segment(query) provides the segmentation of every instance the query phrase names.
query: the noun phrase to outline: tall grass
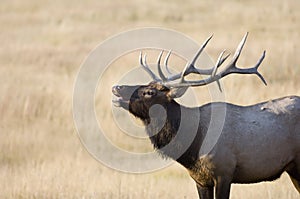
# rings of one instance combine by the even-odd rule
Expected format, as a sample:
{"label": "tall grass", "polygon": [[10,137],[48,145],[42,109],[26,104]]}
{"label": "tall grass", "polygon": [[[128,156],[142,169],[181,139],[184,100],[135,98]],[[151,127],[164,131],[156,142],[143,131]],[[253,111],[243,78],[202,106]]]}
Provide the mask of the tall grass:
{"label": "tall grass", "polygon": [[[81,144],[75,131],[72,114],[72,89],[80,65],[91,50],[99,43],[113,34],[136,27],[153,26],[175,29],[192,37],[200,43],[213,32],[215,36],[207,50],[214,60],[223,48],[233,51],[245,31],[250,31],[250,35],[239,63],[248,66],[255,62],[262,50],[267,49],[267,57],[260,69],[269,83],[268,87],[263,86],[255,77],[230,76],[223,81],[226,91],[226,100],[233,103],[249,104],[291,94],[300,95],[300,62],[299,58],[300,18],[300,2],[291,0],[285,1],[275,0],[271,2],[257,0],[246,2],[231,0],[226,2],[200,2],[195,0],[181,1],[156,1],[136,0],[72,1],[2,0],[0,10],[0,92],[0,152],[0,198],[196,198],[197,194],[193,182],[183,168],[176,164],[157,172],[140,175],[121,173],[104,166],[91,157]],[[300,197],[285,174],[279,181],[252,185],[234,185],[232,189],[232,198],[295,198]],[[104,119],[107,127],[112,129],[111,139],[126,149],[134,151],[142,147],[146,150],[152,150],[149,141],[135,146],[132,142],[124,143],[125,136],[115,126],[110,116],[112,107],[96,103],[98,119]],[[106,100],[109,104],[111,96],[110,89],[116,78],[121,77],[122,73],[116,73],[112,70],[107,72],[107,83],[101,87]],[[196,88],[196,92],[203,103],[210,100],[203,88]],[[137,60],[131,60],[123,63],[125,68]]]}

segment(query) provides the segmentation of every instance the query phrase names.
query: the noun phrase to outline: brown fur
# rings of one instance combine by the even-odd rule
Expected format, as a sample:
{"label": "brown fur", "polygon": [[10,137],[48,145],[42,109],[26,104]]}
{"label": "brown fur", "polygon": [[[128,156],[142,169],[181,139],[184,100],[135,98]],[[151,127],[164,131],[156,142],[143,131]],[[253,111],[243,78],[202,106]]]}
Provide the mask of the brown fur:
{"label": "brown fur", "polygon": [[[120,98],[118,102],[120,106],[128,110],[134,115],[142,120],[146,126],[146,130],[154,147],[163,155],[172,158],[184,166],[189,172],[192,177],[196,181],[199,197],[213,199],[213,187],[216,186],[216,199],[229,199],[230,187],[231,183],[254,183],[278,178],[285,171],[287,171],[299,193],[300,175],[300,97],[295,96],[287,97],[245,107],[224,103],[212,103],[199,107],[191,108],[183,107],[171,98],[173,90],[163,86],[158,83],[153,82],[148,85],[140,86],[131,86],[113,87],[114,94]],[[200,154],[200,150],[207,132],[211,119],[211,108],[212,107],[226,106],[226,116],[221,134],[212,150],[205,154]],[[159,114],[150,117],[149,110],[154,105],[159,105],[164,108],[167,116],[165,121],[162,120]],[[197,125],[197,131],[195,135],[191,129]],[[162,129],[156,128],[163,122],[164,122]],[[184,128],[183,132],[178,133],[180,127]],[[196,118],[197,113],[200,113],[200,118]],[[181,123],[183,118],[185,122]],[[188,142],[189,146],[185,146]]]}

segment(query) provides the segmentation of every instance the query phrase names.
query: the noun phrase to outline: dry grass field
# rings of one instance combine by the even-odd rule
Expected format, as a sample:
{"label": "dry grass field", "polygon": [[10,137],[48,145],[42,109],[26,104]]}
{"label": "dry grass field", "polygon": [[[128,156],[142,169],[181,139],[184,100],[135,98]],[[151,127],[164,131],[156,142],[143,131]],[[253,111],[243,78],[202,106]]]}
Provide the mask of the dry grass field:
{"label": "dry grass field", "polygon": [[[91,50],[108,37],[122,31],[140,27],[151,26],[175,29],[193,38],[200,43],[213,32],[215,36],[206,51],[214,60],[220,51],[226,49],[233,51],[245,32],[251,32],[239,63],[247,66],[255,62],[263,50],[267,49],[267,56],[260,70],[268,82],[267,88],[255,77],[230,76],[222,81],[226,90],[226,101],[246,105],[287,95],[300,95],[300,0],[246,1],[234,0],[226,1],[208,1],[188,0],[184,1],[108,0],[95,1],[63,0],[43,0],[2,0],[0,8],[0,121],[0,198],[153,198],[196,198],[197,194],[193,183],[184,168],[175,163],[167,168],[147,174],[131,174],[119,172],[104,166],[89,155],[80,142],[74,126],[72,111],[72,97],[73,87],[79,67]],[[285,173],[278,181],[247,185],[233,185],[231,199],[245,198],[290,199],[300,198]],[[111,108],[110,104],[97,115],[103,119],[110,129],[112,139],[118,142],[120,132],[114,125],[110,116]],[[109,80],[103,87],[102,95],[107,101],[111,100],[110,88],[115,83]],[[208,101],[205,97],[201,98],[202,88],[194,90],[200,97],[201,103]],[[126,147],[133,150],[140,146],[129,142]],[[122,73],[111,74],[111,80],[121,77]],[[125,67],[136,61],[132,60],[123,66]]]}

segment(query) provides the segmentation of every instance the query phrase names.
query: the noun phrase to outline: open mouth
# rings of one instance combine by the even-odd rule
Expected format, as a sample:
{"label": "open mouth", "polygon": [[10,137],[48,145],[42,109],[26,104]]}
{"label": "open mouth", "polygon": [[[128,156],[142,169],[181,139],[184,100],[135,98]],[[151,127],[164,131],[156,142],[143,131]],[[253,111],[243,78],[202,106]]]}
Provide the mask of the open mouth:
{"label": "open mouth", "polygon": [[116,96],[112,101],[114,105],[114,106],[119,107],[124,107],[126,104],[128,107],[129,103],[129,100],[126,100],[121,97]]}
{"label": "open mouth", "polygon": [[113,97],[112,101],[114,105],[114,106],[119,107],[124,107],[124,108],[128,107],[129,103],[129,99],[126,99],[121,96],[119,92],[120,89],[119,86],[115,86],[112,88],[112,92],[114,95],[114,99]]}

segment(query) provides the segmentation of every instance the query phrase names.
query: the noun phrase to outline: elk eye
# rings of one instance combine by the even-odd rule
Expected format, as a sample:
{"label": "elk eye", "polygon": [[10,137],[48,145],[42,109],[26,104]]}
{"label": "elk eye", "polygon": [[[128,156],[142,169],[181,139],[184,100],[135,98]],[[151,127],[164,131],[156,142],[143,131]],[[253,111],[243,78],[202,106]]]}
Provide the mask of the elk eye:
{"label": "elk eye", "polygon": [[147,96],[146,97],[148,96],[149,97],[154,95],[155,93],[155,92],[151,90],[146,90],[148,91],[143,92],[143,96]]}

